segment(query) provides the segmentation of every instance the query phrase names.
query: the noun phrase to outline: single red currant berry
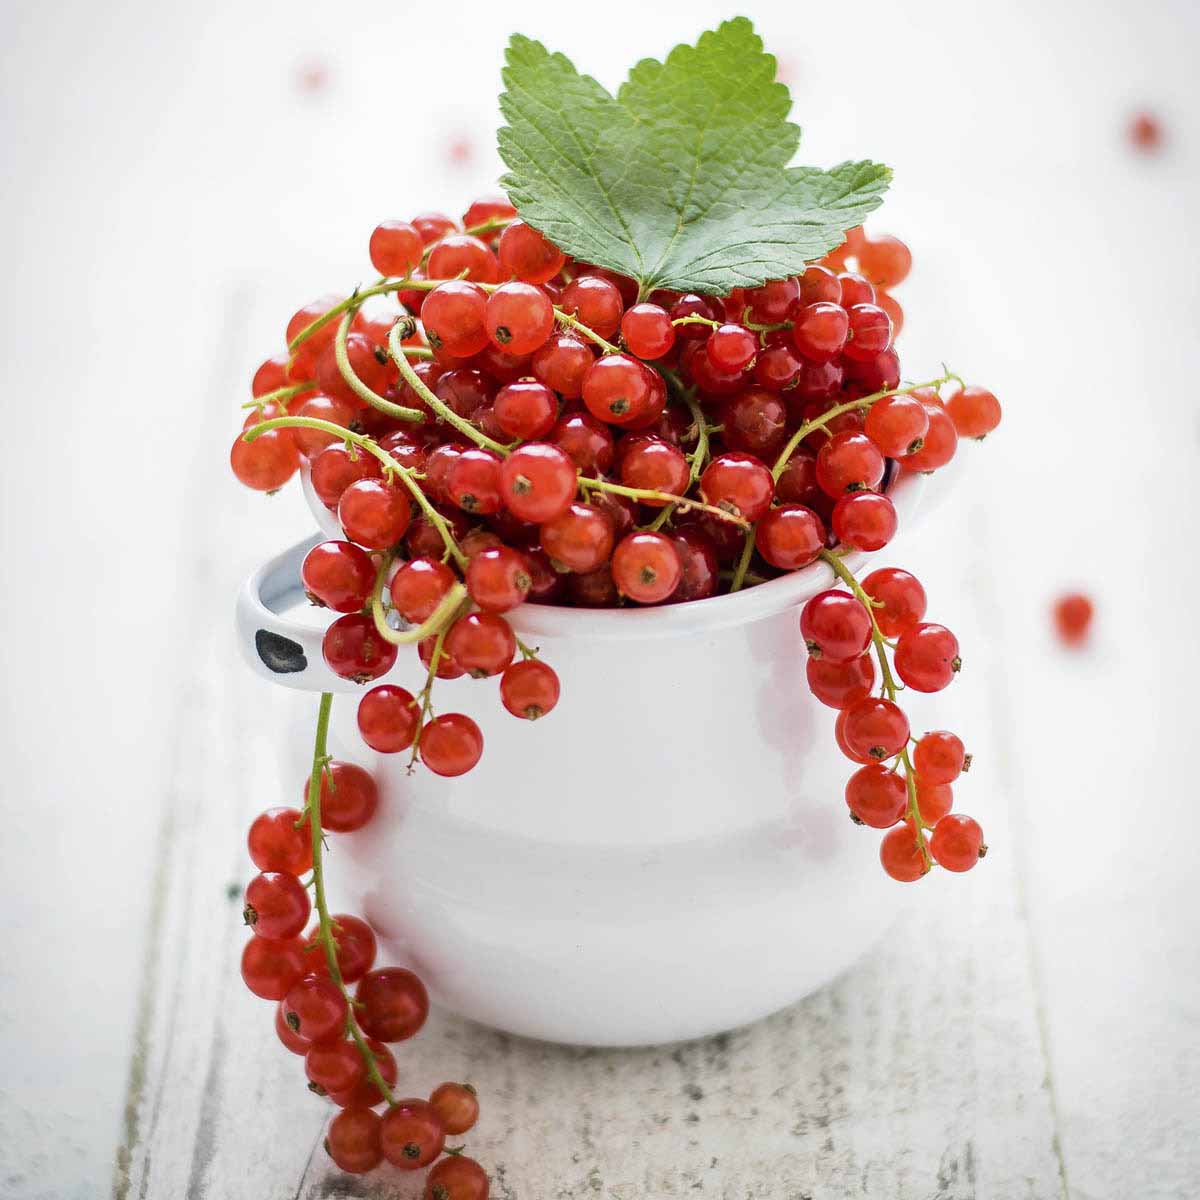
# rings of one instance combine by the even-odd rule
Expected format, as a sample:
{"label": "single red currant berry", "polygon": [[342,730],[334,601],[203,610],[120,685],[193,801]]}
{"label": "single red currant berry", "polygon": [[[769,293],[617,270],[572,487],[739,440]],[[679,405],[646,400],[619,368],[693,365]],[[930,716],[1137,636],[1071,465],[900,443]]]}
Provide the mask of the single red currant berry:
{"label": "single red currant berry", "polygon": [[569,599],[575,606],[595,608],[614,607],[619,603],[619,596],[613,576],[610,563],[594,571],[582,574],[574,573],[566,576],[566,588]]}
{"label": "single red currant berry", "polygon": [[493,514],[501,510],[501,475],[502,457],[492,451],[476,446],[461,452],[451,464],[447,479],[447,489],[450,499],[466,512],[478,515]]}
{"label": "single red currant berry", "polygon": [[896,756],[908,742],[910,730],[908,719],[898,705],[889,700],[867,697],[846,710],[846,719],[843,729],[846,744],[860,757],[865,757],[878,762]]}
{"label": "single red currant berry", "polygon": [[671,350],[676,340],[676,330],[667,311],[659,305],[651,303],[639,303],[625,311],[621,321],[621,332],[625,345],[631,353],[644,360],[653,360],[661,358]]}
{"label": "single red currant berry", "polygon": [[717,455],[705,469],[699,480],[699,489],[705,502],[719,507],[752,523],[758,521],[768,511],[774,491],[774,481],[770,471],[763,462],[752,455],[734,452]]}
{"label": "single red currant berry", "polygon": [[381,1118],[368,1107],[346,1108],[336,1116],[330,1126],[324,1143],[326,1151],[341,1170],[356,1174],[366,1173],[379,1165],[383,1159],[381,1136]]}
{"label": "single red currant berry", "polygon": [[457,1136],[467,1132],[475,1125],[479,1114],[479,1102],[474,1088],[469,1085],[449,1082],[440,1085],[430,1094],[429,1102],[437,1114],[447,1134]]}
{"label": "single red currant berry", "polygon": [[811,656],[833,662],[847,662],[862,655],[870,641],[872,629],[871,616],[861,602],[848,592],[830,588],[809,599],[803,608],[800,620],[801,633]]}
{"label": "single red currant berry", "polygon": [[899,302],[889,293],[885,291],[878,291],[876,303],[888,316],[892,323],[893,333],[893,344],[899,336],[904,326],[904,311]]}
{"label": "single red currant berry", "polygon": [[[321,775],[320,800],[321,822],[324,829],[336,832],[352,832],[362,827],[371,819],[378,805],[378,790],[371,774],[356,764],[336,760],[328,763]],[[311,782],[306,778],[302,790],[302,797],[306,802]]]}
{"label": "single red currant berry", "polygon": [[728,449],[746,452],[764,459],[774,458],[783,447],[787,437],[788,409],[781,397],[765,389],[756,387],[740,392],[725,403],[722,410],[723,440]]}
{"label": "single red currant berry", "polygon": [[[690,484],[689,465],[681,451],[662,438],[649,435],[640,435],[635,439],[627,437],[623,442],[623,447],[627,447],[620,460],[620,481],[624,486],[640,490],[660,492],[678,496],[683,494]],[[641,502],[650,507],[658,508],[668,504],[667,500],[644,497]]]}
{"label": "single red currant berry", "polygon": [[952,632],[943,626],[931,623],[921,623],[901,633],[895,650],[894,663],[897,673],[906,685],[920,692],[936,692],[946,687],[962,667],[958,643]]}
{"label": "single red currant berry", "polygon": [[[337,322],[329,322],[306,337],[297,350],[289,370],[289,379],[293,382],[311,379],[315,364],[322,351],[333,342],[337,329]],[[323,316],[343,298],[335,294],[328,294],[306,305],[295,313],[289,321],[285,333],[285,342],[290,344],[313,323]]]}
{"label": "single red currant berry", "polygon": [[[377,953],[377,944],[373,930],[363,919],[350,914],[337,914],[331,918],[336,957],[343,981],[348,984],[357,981],[372,967]],[[329,970],[318,926],[308,933],[306,944],[309,956],[309,973],[328,977]],[[328,1088],[332,1091],[346,1090],[339,1088]]]}
{"label": "single red currant berry", "polygon": [[818,450],[816,471],[818,483],[825,492],[836,499],[850,492],[875,490],[882,479],[885,467],[884,459],[875,443],[862,432],[844,431],[834,434]]}
{"label": "single red currant berry", "polygon": [[330,979],[313,975],[300,980],[289,991],[283,1001],[284,1018],[289,1027],[314,1044],[330,1041],[340,1036],[344,1030],[348,1009],[346,1000],[340,988]]}
{"label": "single red currant berry", "polygon": [[427,278],[434,279],[454,280],[465,274],[465,279],[472,282],[489,284],[497,282],[500,272],[496,257],[485,242],[469,234],[449,234],[436,243],[431,250],[426,266]]}
{"label": "single red currant berry", "polygon": [[[476,199],[468,208],[462,219],[463,229],[470,230],[478,226],[507,222],[516,217],[516,209],[508,200],[500,197],[493,196]],[[481,231],[481,235],[488,236],[487,231]]]}
{"label": "single red currant berry", "polygon": [[983,831],[975,820],[963,814],[948,814],[936,823],[930,841],[930,851],[938,865],[955,872],[963,872],[969,870],[986,854],[987,848],[983,841]]}
{"label": "single red currant berry", "polygon": [[341,677],[361,684],[380,677],[390,671],[396,661],[397,647],[381,636],[372,617],[356,613],[341,616],[329,626],[323,638],[322,649],[325,662],[334,673]]}
{"label": "single red currant berry", "polygon": [[929,426],[929,418],[923,403],[909,395],[890,395],[880,399],[868,410],[863,430],[885,456],[896,458],[905,456],[921,449]]}
{"label": "single red currant berry", "polygon": [[923,823],[929,827],[934,826],[946,813],[950,812],[953,805],[953,790],[950,784],[932,784],[917,775],[916,783],[917,806]]}
{"label": "single red currant berry", "polygon": [[562,294],[559,305],[562,311],[576,316],[580,322],[602,337],[607,338],[614,334],[619,326],[624,307],[620,291],[615,284],[597,275],[581,275],[567,285]]}
{"label": "single red currant berry", "polygon": [[759,348],[757,336],[748,329],[738,324],[727,323],[720,326],[710,334],[705,344],[709,359],[718,370],[725,372],[738,372],[751,365]]}
{"label": "single red currant berry", "polygon": [[1053,617],[1055,628],[1060,639],[1067,645],[1076,646],[1083,644],[1087,640],[1094,613],[1093,601],[1084,593],[1068,593],[1057,598],[1053,607]]}
{"label": "single red currant berry", "polygon": [[452,713],[436,717],[425,725],[420,735],[419,750],[422,761],[435,774],[445,777],[455,777],[470,771],[478,762],[483,752],[483,736],[476,723],[464,714]]}
{"label": "single red currant berry", "polygon": [[677,527],[672,537],[681,562],[681,580],[669,599],[673,604],[708,598],[716,593],[719,582],[719,565],[715,541],[700,527]]}
{"label": "single red currant berry", "polygon": [[[721,314],[718,310],[716,303],[708,298],[697,294],[687,293],[675,300],[669,311],[672,322],[678,322],[689,316],[698,316],[704,318],[706,322],[716,321]],[[709,324],[697,322],[676,325],[677,337],[685,341],[700,341],[707,339],[711,328]]]}
{"label": "single red currant berry", "polygon": [[460,618],[450,627],[445,640],[445,647],[455,662],[476,679],[498,674],[511,663],[516,650],[516,640],[511,628],[503,617],[491,612],[474,612]]}
{"label": "single red currant berry", "polygon": [[311,831],[306,819],[301,824],[301,811],[288,807],[274,807],[259,815],[250,826],[247,839],[249,854],[256,867],[263,872],[281,872],[298,877],[310,870],[312,865]]}
{"label": "single red currant berry", "polygon": [[367,746],[378,753],[396,753],[407,749],[414,741],[420,718],[420,710],[411,693],[403,688],[391,685],[381,685],[370,690],[360,700],[357,712],[358,729]]}
{"label": "single red currant berry", "polygon": [[897,516],[893,503],[887,496],[873,492],[854,492],[839,499],[832,514],[832,526],[836,537],[843,546],[869,552],[877,551],[889,543],[895,534],[897,527]]}
{"label": "single red currant berry", "polygon": [[486,1173],[476,1160],[460,1155],[446,1156],[433,1166],[427,1178],[422,1200],[487,1200],[489,1193],[489,1181]]}
{"label": "single red currant berry", "polygon": [[425,245],[429,246],[459,228],[457,223],[447,215],[435,212],[420,213],[410,222],[419,233]]}
{"label": "single red currant berry", "polygon": [[577,482],[575,465],[568,455],[555,444],[544,442],[529,442],[519,447],[504,460],[501,472],[500,491],[504,505],[521,521],[542,524],[567,510],[575,494]]}
{"label": "single red currant berry", "polygon": [[678,585],[681,575],[681,564],[678,552],[672,540],[662,533],[646,532],[634,532],[626,535],[617,545],[612,558],[613,580],[621,593],[642,604],[658,603],[668,598]]}
{"label": "single red currant berry", "polygon": [[392,579],[389,587],[392,604],[405,620],[418,625],[429,619],[456,581],[453,570],[445,564],[433,558],[418,557],[401,566]]}
{"label": "single red currant berry", "polygon": [[253,937],[244,946],[241,961],[241,975],[248,989],[255,995],[268,1000],[282,1000],[294,984],[305,974],[308,962],[303,941],[298,937],[271,939],[264,937]]}
{"label": "single red currant berry", "polygon": [[606,473],[614,459],[614,438],[608,426],[585,411],[562,415],[550,433],[549,440],[563,450],[572,461],[579,472],[589,475]]}
{"label": "single red currant berry", "polygon": [[382,478],[382,470],[378,460],[358,447],[348,447],[342,443],[334,443],[321,450],[312,463],[310,478],[311,485],[325,506],[335,511],[343,493],[352,483],[365,478]]}
{"label": "single red currant berry", "polygon": [[805,361],[798,352],[786,345],[776,344],[768,346],[760,351],[755,360],[754,371],[755,380],[761,387],[774,392],[782,392],[792,389],[798,380]]}
{"label": "single red currant berry", "polygon": [[483,550],[472,557],[466,572],[466,584],[471,598],[478,607],[488,612],[499,613],[507,611],[522,603],[529,593],[533,581],[528,560],[521,552],[505,545],[501,545]]}
{"label": "single red currant berry", "polygon": [[554,563],[567,570],[586,573],[597,569],[610,560],[614,542],[614,522],[608,512],[594,505],[572,503],[567,510],[541,526],[540,537],[542,548]]}
{"label": "single red currant berry", "polygon": [[911,270],[912,260],[911,252],[905,243],[891,235],[883,235],[876,238],[865,239],[856,255],[859,271],[876,285],[883,288],[892,288],[903,282]]}
{"label": "single red currant berry", "polygon": [[[444,643],[438,658],[436,678],[449,680],[461,677],[466,673],[454,660],[445,649]],[[431,667],[434,650],[438,640],[436,636],[431,635],[421,641],[418,645],[419,656],[427,671]]]}
{"label": "single red currant berry", "polygon": [[489,340],[486,325],[486,293],[475,284],[464,280],[448,280],[429,293],[421,307],[421,319],[429,343],[434,349],[459,358],[466,358],[484,349]]}
{"label": "single red currant berry", "polygon": [[759,521],[757,532],[757,548],[767,562],[784,570],[797,570],[816,560],[825,545],[825,527],[819,516],[809,508],[801,504],[786,504],[769,510]]}
{"label": "single red currant berry", "polygon": [[[282,1044],[292,1053],[302,1056],[307,1055],[312,1043],[306,1038],[293,1031],[287,1023],[283,1011],[282,999],[275,1007],[275,1018],[274,1023],[277,1036]],[[260,941],[264,945],[272,944],[264,939]],[[251,945],[256,943],[260,939],[252,939]],[[296,979],[301,977],[297,974]]]}
{"label": "single red currant berry", "polygon": [[331,540],[319,544],[307,553],[301,568],[301,580],[307,595],[313,603],[344,613],[357,612],[366,604],[374,583],[375,570],[370,558],[361,548],[348,542]]}
{"label": "single red currant berry", "polygon": [[338,505],[338,518],[346,535],[353,542],[370,550],[384,550],[395,546],[404,535],[411,521],[411,506],[408,492],[400,487],[375,479],[363,479],[352,484],[343,492]]}
{"label": "single red currant berry", "polygon": [[256,399],[287,385],[287,375],[286,370],[289,358],[285,352],[268,358],[258,367],[252,380],[251,391],[252,397]]}
{"label": "single red currant berry", "polygon": [[390,967],[370,971],[358,982],[355,992],[356,1014],[364,1032],[382,1042],[393,1043],[409,1039],[419,1031],[428,1016],[429,1000],[425,987],[414,973],[404,968]]}
{"label": "single red currant berry", "polygon": [[230,449],[230,465],[236,478],[245,486],[254,490],[266,492],[276,491],[290,479],[299,466],[299,454],[289,429],[271,429],[260,435],[252,442],[246,442],[240,432]]}
{"label": "single red currant berry", "polygon": [[923,835],[917,833],[907,824],[901,824],[889,830],[881,842],[880,859],[885,872],[892,878],[902,882],[913,882],[925,875],[929,868],[921,848]]}
{"label": "single red currant berry", "polygon": [[922,585],[911,573],[897,568],[882,568],[873,572],[861,581],[863,590],[879,604],[873,608],[873,614],[881,633],[886,637],[895,638],[921,621],[926,611],[926,595]]}
{"label": "single red currant berry", "polygon": [[835,724],[835,741],[842,753],[849,759],[862,765],[870,765],[875,761],[868,755],[860,755],[851,748],[847,742],[845,736],[846,721],[849,708],[839,711]]}
{"label": "single red currant berry", "polygon": [[567,256],[540,233],[520,220],[514,220],[505,229],[498,240],[497,255],[502,273],[528,283],[538,285],[546,283],[557,275],[565,263]]}
{"label": "single red currant berry", "polygon": [[281,872],[263,872],[253,878],[245,889],[244,922],[260,937],[276,940],[293,938],[301,932],[312,908],[307,891],[295,876]]}
{"label": "single red currant berry", "polygon": [[806,669],[808,683],[811,693],[822,703],[837,710],[845,710],[871,694],[875,681],[874,659],[868,652],[844,663],[837,663],[809,656]]}
{"label": "single red currant berry", "polygon": [[424,247],[420,233],[409,223],[397,221],[385,221],[376,227],[369,240],[369,255],[373,266],[381,275],[391,277],[406,277],[421,263]]}
{"label": "single red currant berry", "polygon": [[920,449],[911,453],[903,460],[905,469],[914,472],[929,473],[942,467],[952,460],[957,448],[958,436],[953,422],[948,413],[938,404],[928,403],[924,405],[930,423],[924,438],[924,443]]}
{"label": "single red currant berry", "polygon": [[841,302],[845,308],[865,304],[874,304],[876,299],[876,293],[873,285],[859,273],[846,271],[839,274],[838,278],[842,295]]}
{"label": "single red currant berry", "polygon": [[845,308],[835,303],[819,302],[805,306],[796,312],[792,329],[792,337],[795,345],[804,357],[814,362],[825,362],[841,354],[846,343],[850,325],[850,318]]}
{"label": "single red currant berry", "polygon": [[[331,1093],[330,1098],[341,1107],[374,1107],[384,1102],[385,1098],[379,1088],[369,1076],[354,1088],[343,1092]],[[396,1063],[391,1051],[384,1044],[373,1038],[367,1037],[366,1042],[378,1072],[389,1088],[394,1088],[398,1075]]]}
{"label": "single red currant berry", "polygon": [[1139,151],[1146,153],[1153,153],[1159,150],[1163,141],[1163,126],[1156,115],[1146,112],[1138,112],[1130,120],[1127,131],[1130,142]]}
{"label": "single red currant berry", "polygon": [[948,731],[933,731],[927,733],[918,741],[913,753],[913,763],[918,776],[933,785],[952,783],[965,770],[969,769],[970,759],[960,738]]}
{"label": "single red currant berry", "polygon": [[533,380],[519,380],[505,386],[497,393],[494,403],[495,420],[506,436],[523,441],[543,438],[553,429],[558,418],[558,401],[553,391],[543,383]]}
{"label": "single red currant berry", "polygon": [[952,394],[946,401],[946,410],[954,425],[959,437],[982,439],[999,425],[1001,418],[1000,404],[993,393],[981,387],[967,386]]}
{"label": "single red currant berry", "polygon": [[411,1170],[430,1165],[443,1151],[446,1132],[435,1110],[426,1101],[418,1099],[405,1099],[399,1101],[387,1111],[382,1120],[381,1137],[383,1152],[388,1161],[400,1169]]}
{"label": "single red currant berry", "polygon": [[543,346],[535,352],[532,361],[532,369],[536,378],[558,393],[565,399],[577,399],[582,395],[583,381],[596,359],[594,354],[587,344],[578,337],[567,333],[557,333],[551,335]]}
{"label": "single red currant berry", "polygon": [[[354,420],[358,411],[357,400],[351,405],[342,400],[322,395],[313,395],[294,405],[291,410],[292,415],[328,421],[336,425],[348,428]],[[297,428],[289,430],[300,453],[304,458],[312,460],[326,447],[334,443],[334,435],[312,429]]]}
{"label": "single red currant berry", "polygon": [[624,354],[605,355],[592,364],[583,380],[582,396],[590,414],[607,423],[627,426],[638,423],[650,409],[652,384],[651,371],[635,358]]}
{"label": "single red currant berry", "polygon": [[556,672],[538,659],[528,659],[513,663],[505,669],[501,679],[500,692],[503,705],[513,715],[523,719],[536,720],[550,712],[557,704],[560,692],[560,685]]}
{"label": "single red currant berry", "polygon": [[485,316],[488,334],[494,344],[516,355],[531,354],[545,342],[554,327],[553,305],[544,291],[528,283],[512,282],[501,286],[488,298]]}
{"label": "single red currant berry", "polygon": [[758,287],[747,290],[744,295],[744,303],[750,310],[750,315],[754,322],[761,324],[773,324],[781,322],[785,319],[801,292],[801,284],[794,276],[782,279],[769,281]]}
{"label": "single red currant berry", "polygon": [[886,829],[896,824],[903,817],[908,801],[906,781],[901,774],[876,763],[862,767],[852,775],[845,789],[845,800],[853,816],[861,823],[875,828]]}
{"label": "single red currant berry", "polygon": [[816,481],[815,454],[800,446],[790,456],[776,483],[776,497],[779,501],[802,503],[812,508],[819,504],[827,504],[828,500]]}
{"label": "single red currant berry", "polygon": [[836,273],[827,267],[817,264],[809,265],[799,279],[795,307],[800,308],[819,303],[841,304],[843,299],[841,283]]}
{"label": "single red currant berry", "polygon": [[323,1094],[347,1091],[358,1086],[366,1077],[365,1063],[355,1043],[342,1040],[313,1045],[305,1055],[305,1072],[310,1082]]}

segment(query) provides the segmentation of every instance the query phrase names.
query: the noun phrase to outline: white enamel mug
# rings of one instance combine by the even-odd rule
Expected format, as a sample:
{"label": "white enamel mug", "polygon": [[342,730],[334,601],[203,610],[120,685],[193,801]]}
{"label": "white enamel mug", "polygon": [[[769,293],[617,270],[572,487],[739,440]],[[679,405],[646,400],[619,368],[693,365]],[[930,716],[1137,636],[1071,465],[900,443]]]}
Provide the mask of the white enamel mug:
{"label": "white enamel mug", "polygon": [[[371,769],[382,797],[376,816],[362,832],[334,837],[328,872],[337,894],[356,902],[381,938],[384,956],[417,969],[438,1003],[456,1013],[516,1034],[579,1045],[622,1046],[670,1042],[732,1029],[779,1010],[826,983],[857,959],[889,925],[901,893],[878,866],[878,833],[852,825],[842,796],[850,767],[833,742],[834,714],[808,692],[798,617],[803,601],[832,583],[829,567],[818,565],[732,595],[672,606],[595,611],[526,604],[507,615],[515,629],[559,673],[563,693],[555,711],[535,723],[516,720],[501,707],[496,679],[437,681],[433,692],[437,712],[462,711],[478,721],[486,746],[479,766],[456,780],[407,769],[408,755],[375,755],[357,735],[355,695],[334,699],[330,752]],[[290,687],[361,694],[364,689],[333,676],[320,658],[321,629],[281,614],[301,597],[298,570],[311,539],[267,564],[248,580],[237,603],[240,642],[256,671]],[[892,490],[903,530],[908,530],[926,481],[903,475]],[[418,691],[425,674],[414,649],[404,649],[387,680]],[[308,491],[324,536],[341,536],[334,519]],[[311,752],[311,729],[296,732],[298,762]]]}

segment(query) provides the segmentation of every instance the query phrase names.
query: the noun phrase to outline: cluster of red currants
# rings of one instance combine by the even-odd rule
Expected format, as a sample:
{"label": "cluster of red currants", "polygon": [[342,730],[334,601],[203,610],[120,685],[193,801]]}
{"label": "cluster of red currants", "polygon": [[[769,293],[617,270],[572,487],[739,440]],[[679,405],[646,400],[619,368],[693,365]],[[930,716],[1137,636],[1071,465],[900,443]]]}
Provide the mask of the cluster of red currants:
{"label": "cluster of red currants", "polygon": [[[430,1003],[418,976],[403,968],[374,968],[377,941],[369,924],[355,915],[323,913],[323,892],[318,891],[319,924],[302,936],[312,908],[308,888],[300,878],[320,866],[310,814],[318,813],[317,842],[325,831],[350,832],[364,827],[377,809],[377,791],[370,773],[348,762],[322,762],[318,804],[310,806],[307,786],[303,808],[275,807],[256,817],[247,838],[250,856],[259,871],[246,888],[244,917],[253,934],[243,950],[241,969],[246,986],[257,996],[275,1002],[275,1031],[285,1048],[303,1057],[310,1090],[329,1099],[340,1109],[330,1125],[324,1146],[337,1165],[348,1172],[364,1173],[387,1161],[406,1171],[431,1165],[443,1154],[447,1136],[462,1134],[474,1126],[480,1107],[471,1085],[444,1082],[426,1099],[396,1099],[391,1090],[397,1081],[397,1064],[387,1044],[410,1039],[424,1024]],[[477,1162],[453,1151],[434,1166],[427,1179],[426,1200],[486,1200],[488,1177]],[[383,1116],[374,1110],[386,1103]]]}

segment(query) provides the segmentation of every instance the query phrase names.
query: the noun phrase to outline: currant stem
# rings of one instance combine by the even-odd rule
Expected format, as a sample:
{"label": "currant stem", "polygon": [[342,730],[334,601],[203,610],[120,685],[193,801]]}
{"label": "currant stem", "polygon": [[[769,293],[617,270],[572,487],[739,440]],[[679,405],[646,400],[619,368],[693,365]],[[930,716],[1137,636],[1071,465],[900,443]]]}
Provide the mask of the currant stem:
{"label": "currant stem", "polygon": [[405,468],[371,438],[317,417],[277,417],[257,424],[243,434],[243,440],[250,442],[272,428],[309,428],[330,434],[341,441],[361,447],[382,463],[386,472],[394,472],[407,487],[429,521],[440,534],[449,554],[453,556],[460,567],[464,570],[469,560],[457,543],[441,514],[430,502],[411,471]]}
{"label": "currant stem", "polygon": [[777,483],[791,456],[804,440],[812,433],[825,428],[832,419],[846,412],[869,408],[880,400],[893,395],[907,395],[924,388],[937,388],[959,377],[947,371],[943,376],[927,382],[898,388],[886,389],[858,399],[837,405],[818,417],[800,426],[779,455],[771,473]]}
{"label": "currant stem", "polygon": [[397,631],[388,625],[382,599],[382,594],[387,574],[393,560],[389,553],[383,557],[378,569],[371,599],[372,614],[376,628],[384,639],[397,646],[414,644],[448,626],[451,618],[468,594],[465,586],[457,582],[453,584],[428,618],[417,627],[404,631]]}
{"label": "currant stem", "polygon": [[349,360],[347,349],[347,338],[356,308],[350,308],[345,314],[338,328],[334,343],[336,364],[343,379],[353,392],[368,405],[395,419],[422,424],[426,417],[421,411],[395,404],[378,395],[357,376]]}
{"label": "currant stem", "polygon": [[287,402],[296,396],[308,391],[316,390],[317,385],[314,380],[301,383],[288,385],[264,394],[242,405],[244,409],[256,408],[260,410],[272,402],[286,408]]}
{"label": "currant stem", "polygon": [[756,530],[750,529],[746,535],[744,546],[734,571],[730,586],[730,593],[740,590],[747,576],[748,569],[753,555],[756,543]]}
{"label": "currant stem", "polygon": [[432,714],[432,691],[443,652],[444,641],[450,622],[445,625],[437,634],[430,657],[425,684],[418,696],[421,713],[413,743],[409,766],[411,772],[418,756],[421,735],[425,725]]}
{"label": "currant stem", "polygon": [[317,939],[322,946],[331,978],[347,1002],[347,1029],[364,1061],[368,1076],[390,1106],[395,1104],[395,1098],[388,1084],[379,1071],[377,1064],[354,1015],[354,1002],[344,982],[337,958],[337,948],[325,894],[323,863],[323,834],[321,824],[321,777],[329,758],[327,747],[329,724],[333,697],[331,693],[321,693],[306,808],[310,825],[312,848],[312,874],[314,902],[318,918]]}
{"label": "currant stem", "polygon": [[621,353],[619,347],[610,342],[585,324],[581,322],[574,316],[555,306],[554,311],[555,320],[560,324],[576,332],[601,347],[605,354]]}
{"label": "currant stem", "polygon": [[751,524],[740,516],[719,507],[684,496],[648,489],[639,489],[617,484],[598,478],[581,476],[578,481],[581,488],[612,492],[637,500],[659,501],[677,507],[682,513],[693,509],[706,512],[744,528],[749,529]]}
{"label": "currant stem", "polygon": [[[882,688],[887,699],[894,702],[900,688],[891,672],[886,653],[886,640],[879,629],[875,615],[875,602],[863,588],[841,558],[832,551],[822,550],[820,556],[860,601],[870,616],[871,624],[871,639],[881,668]],[[932,860],[923,831],[928,828],[921,816],[916,792],[915,773],[906,744],[897,756],[904,767],[908,804],[908,817],[913,823],[915,836],[927,871],[932,865]]]}
{"label": "currant stem", "polygon": [[538,659],[538,648],[531,649],[523,640],[517,637],[516,642],[518,648],[524,660]]}
{"label": "currant stem", "polygon": [[402,377],[412,389],[438,416],[481,447],[492,451],[504,457],[509,454],[510,448],[493,440],[468,421],[458,415],[429,389],[407,361],[402,342],[402,322],[397,322],[388,334],[388,350],[399,369]]}
{"label": "currant stem", "polygon": [[698,324],[702,324],[714,329],[720,328],[720,322],[697,313],[691,313],[679,318],[673,319],[671,324],[676,327],[685,325]]}

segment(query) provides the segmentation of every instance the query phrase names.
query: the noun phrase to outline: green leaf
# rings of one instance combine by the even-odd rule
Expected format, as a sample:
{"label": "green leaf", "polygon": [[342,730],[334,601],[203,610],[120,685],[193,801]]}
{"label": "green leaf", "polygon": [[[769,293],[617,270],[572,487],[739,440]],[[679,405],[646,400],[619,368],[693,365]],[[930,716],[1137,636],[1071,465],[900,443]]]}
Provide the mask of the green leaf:
{"label": "green leaf", "polygon": [[501,180],[522,218],[572,256],[635,278],[644,295],[657,288],[720,294],[796,273],[844,240],[844,230],[859,224],[880,204],[892,172],[873,162],[848,162],[829,170],[787,166],[799,143],[800,129],[786,119],[791,105],[787,88],[775,81],[775,64],[746,18],[736,18],[701,36],[696,46],[677,46],[663,63],[648,59],[637,64],[615,98],[591,77],[579,74],[568,59],[523,36],[514,34],[507,49],[501,110],[507,125],[499,131],[499,151],[509,171]]}

